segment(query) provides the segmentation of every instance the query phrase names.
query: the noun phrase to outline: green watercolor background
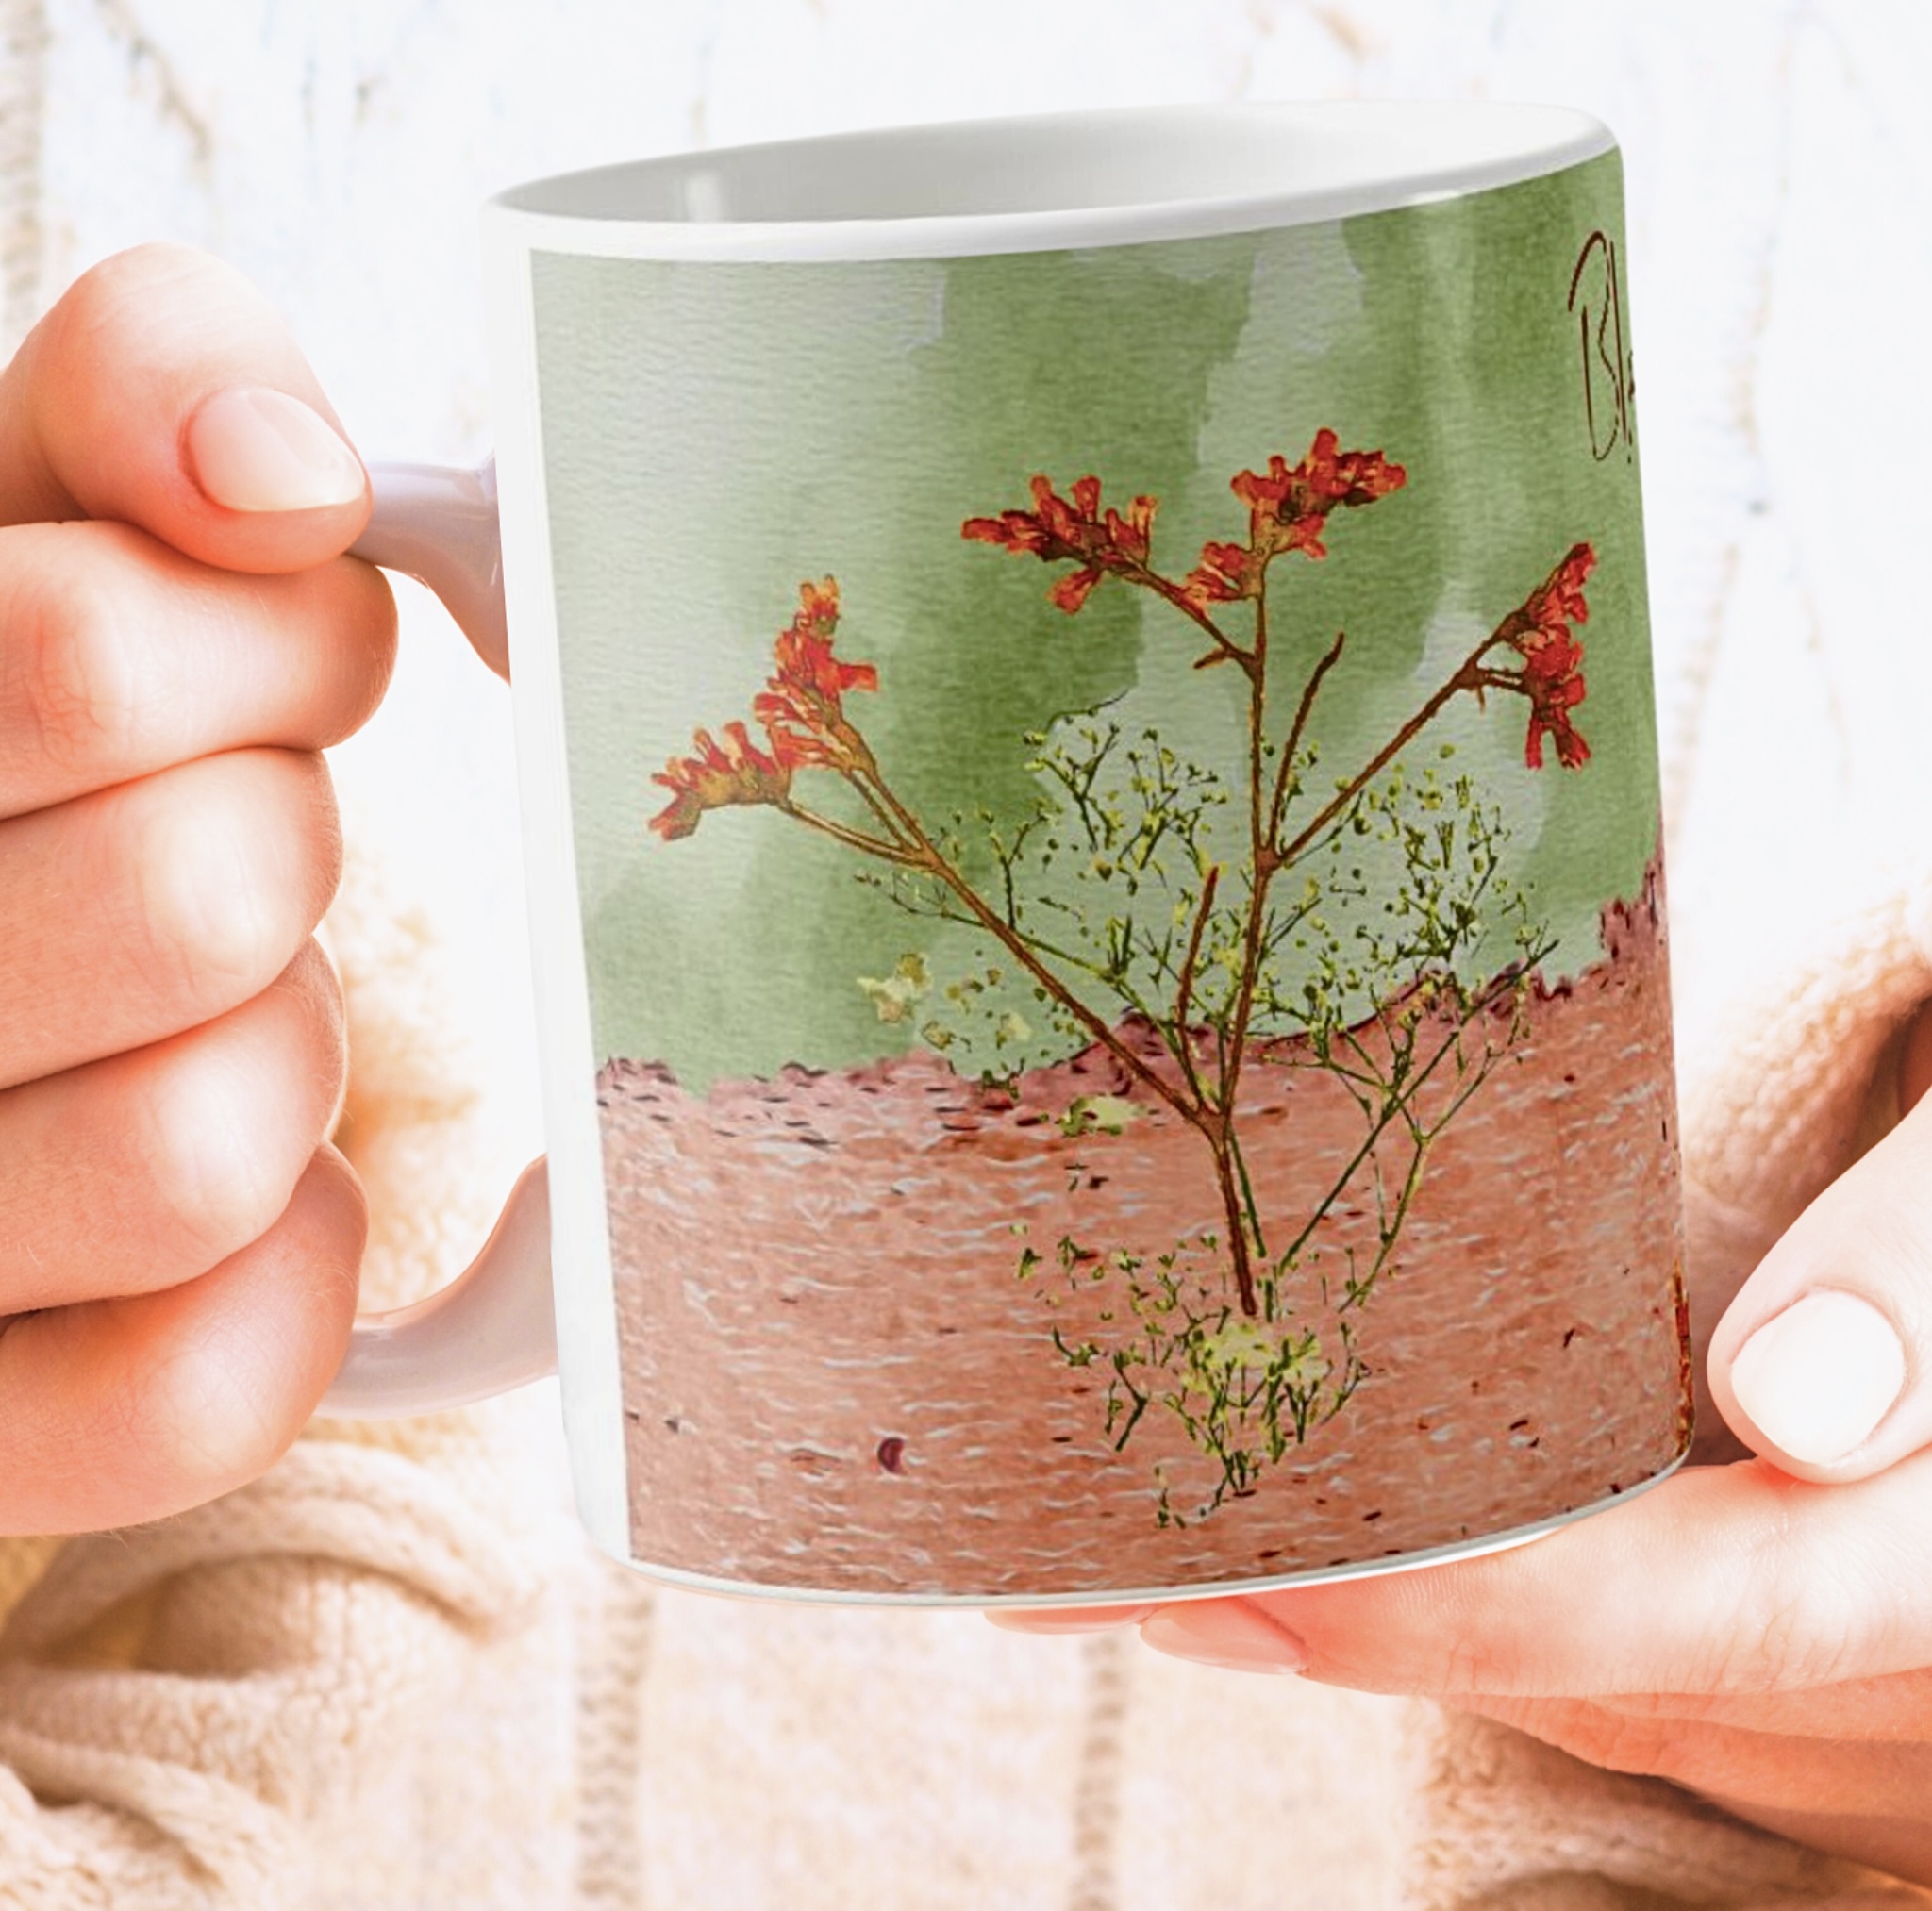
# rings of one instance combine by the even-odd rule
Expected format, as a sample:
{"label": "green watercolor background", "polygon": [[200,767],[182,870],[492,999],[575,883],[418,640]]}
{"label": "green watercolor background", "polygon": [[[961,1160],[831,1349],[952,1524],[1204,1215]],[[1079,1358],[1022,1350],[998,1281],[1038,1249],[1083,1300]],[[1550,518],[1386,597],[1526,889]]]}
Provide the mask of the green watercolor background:
{"label": "green watercolor background", "polygon": [[863,264],[693,264],[538,255],[533,261],[540,385],[573,803],[596,1053],[668,1062],[685,1083],[862,1062],[911,1045],[911,1024],[884,1024],[857,983],[918,947],[941,976],[985,957],[972,932],[912,922],[856,878],[852,853],[765,809],[715,812],[690,839],[665,844],[645,824],[667,798],[649,779],[704,726],[747,716],[803,579],[837,575],[843,602],[838,654],[878,665],[880,691],[848,702],[899,793],[928,817],[979,805],[1019,812],[1034,793],[1024,733],[1096,705],[1203,759],[1240,765],[1242,685],[1234,669],[1194,672],[1189,629],[1152,596],[1108,580],[1073,619],[1045,601],[1057,568],[960,539],[963,519],[1028,504],[1028,476],[1100,474],[1108,502],[1156,496],[1155,564],[1178,576],[1206,541],[1245,535],[1229,477],[1277,452],[1297,460],[1322,425],[1407,468],[1404,490],[1331,521],[1326,560],[1276,562],[1270,622],[1285,694],[1340,628],[1351,637],[1316,723],[1327,764],[1364,759],[1579,538],[1596,545],[1579,724],[1594,755],[1581,772],[1524,767],[1524,704],[1455,703],[1419,755],[1447,737],[1509,823],[1511,872],[1561,941],[1545,972],[1574,972],[1597,957],[1601,906],[1635,892],[1657,839],[1657,775],[1635,450],[1593,453],[1571,276],[1593,230],[1621,242],[1621,163],[1614,154],[1536,181],[1431,205],[1270,232],[1086,251]]}

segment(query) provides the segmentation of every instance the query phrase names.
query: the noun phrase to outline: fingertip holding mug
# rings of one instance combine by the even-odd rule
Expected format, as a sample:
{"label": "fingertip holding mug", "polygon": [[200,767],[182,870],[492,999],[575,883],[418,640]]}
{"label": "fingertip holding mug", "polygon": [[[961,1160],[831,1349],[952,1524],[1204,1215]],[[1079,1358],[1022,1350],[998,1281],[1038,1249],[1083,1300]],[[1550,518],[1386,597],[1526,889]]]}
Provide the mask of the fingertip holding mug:
{"label": "fingertip holding mug", "polygon": [[984,1617],[998,1629],[1041,1636],[1094,1634],[1136,1625],[1158,1609],[1152,1604],[1112,1605],[1096,1604],[1051,1608],[1010,1609],[996,1607],[987,1608]]}
{"label": "fingertip holding mug", "polygon": [[228,509],[248,513],[297,512],[352,504],[362,497],[367,482],[363,466],[354,450],[310,406],[288,393],[271,389],[242,387],[218,391],[201,404],[185,428],[184,444],[193,477],[210,501]]}
{"label": "fingertip holding mug", "polygon": [[1841,1463],[1865,1444],[1888,1416],[1905,1388],[1908,1366],[1904,1340],[1889,1317],[1871,1302],[1843,1289],[1823,1288],[1810,1291],[1757,1328],[1734,1356],[1729,1371],[1730,1387],[1739,1404],[1762,1436],[1791,1459],[1819,1468]]}
{"label": "fingertip holding mug", "polygon": [[1309,1658],[1302,1641],[1250,1600],[1236,1598],[1174,1603],[1158,1609],[1139,1626],[1141,1642],[1163,1654],[1215,1669],[1276,1675],[1298,1674],[1306,1670]]}

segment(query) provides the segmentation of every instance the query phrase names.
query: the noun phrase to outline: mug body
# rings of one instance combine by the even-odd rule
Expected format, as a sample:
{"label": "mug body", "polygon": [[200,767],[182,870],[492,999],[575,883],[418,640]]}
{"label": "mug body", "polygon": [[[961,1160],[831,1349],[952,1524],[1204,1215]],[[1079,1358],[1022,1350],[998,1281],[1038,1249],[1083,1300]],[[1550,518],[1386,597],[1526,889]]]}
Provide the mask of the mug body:
{"label": "mug body", "polygon": [[1327,106],[1120,114],[874,135],[650,162],[511,192],[486,222],[508,603],[546,1087],[564,1401],[586,1521],[615,1556],[696,1587],[871,1600],[1054,1603],[1198,1593],[1384,1569],[1513,1542],[1660,1479],[1685,1454],[1690,1412],[1655,742],[1617,153],[1593,122],[1543,108]]}

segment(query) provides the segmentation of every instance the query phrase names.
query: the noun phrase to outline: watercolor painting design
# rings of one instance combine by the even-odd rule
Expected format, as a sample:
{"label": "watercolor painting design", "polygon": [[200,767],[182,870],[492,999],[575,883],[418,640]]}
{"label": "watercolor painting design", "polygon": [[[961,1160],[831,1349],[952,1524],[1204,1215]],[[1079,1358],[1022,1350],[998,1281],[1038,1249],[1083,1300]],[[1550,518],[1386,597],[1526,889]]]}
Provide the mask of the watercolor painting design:
{"label": "watercolor painting design", "polygon": [[[1177,1468],[1171,1439],[1152,1463],[1154,1524],[1185,1529],[1243,1498],[1347,1408],[1373,1370],[1364,1350],[1368,1304],[1398,1258],[1431,1157],[1505,1059],[1523,1045],[1552,937],[1508,872],[1503,806],[1430,731],[1453,703],[1524,711],[1524,765],[1583,773],[1591,754],[1578,724],[1592,543],[1574,541],[1373,747],[1339,766],[1324,756],[1321,694],[1352,641],[1271,630],[1271,579],[1278,560],[1324,561],[1338,523],[1405,487],[1406,467],[1323,428],[1294,465],[1278,454],[1230,480],[1248,520],[1242,540],[1207,542],[1192,569],[1176,576],[1155,562],[1156,498],[1108,507],[1092,474],[1061,490],[1037,475],[1030,506],[966,519],[963,538],[1056,567],[1049,600],[1072,619],[1107,582],[1147,593],[1196,670],[1235,674],[1227,747],[1206,759],[1106,707],[1075,712],[1024,739],[1040,794],[1024,813],[922,816],[867,738],[860,699],[891,694],[874,665],[840,655],[837,580],[807,581],[747,720],[704,729],[655,776],[669,797],[648,824],[663,846],[680,845],[719,811],[761,806],[835,842],[908,923],[906,944],[887,974],[854,976],[883,1023],[901,1024],[943,1072],[1015,1098],[1042,1039],[1106,1062],[1106,1088],[1064,1096],[1047,1139],[1086,1144],[1067,1166],[1070,1196],[1109,1144],[1148,1122],[1185,1131],[1216,1192],[1216,1220],[1165,1242],[1109,1238],[1105,1202],[1087,1222],[1063,1207],[1045,1237],[1015,1220],[1009,1275],[1037,1297],[1043,1353],[1092,1377],[1096,1429],[1113,1454],[1130,1453],[1152,1421],[1180,1431],[1195,1465]],[[1255,1169],[1254,1124],[1280,1122],[1289,1098],[1255,1087],[1266,1076],[1318,1075],[1355,1109],[1353,1131],[1324,1164],[1313,1197],[1285,1212]],[[970,931],[987,960],[958,973],[938,973],[914,932],[921,922]]]}

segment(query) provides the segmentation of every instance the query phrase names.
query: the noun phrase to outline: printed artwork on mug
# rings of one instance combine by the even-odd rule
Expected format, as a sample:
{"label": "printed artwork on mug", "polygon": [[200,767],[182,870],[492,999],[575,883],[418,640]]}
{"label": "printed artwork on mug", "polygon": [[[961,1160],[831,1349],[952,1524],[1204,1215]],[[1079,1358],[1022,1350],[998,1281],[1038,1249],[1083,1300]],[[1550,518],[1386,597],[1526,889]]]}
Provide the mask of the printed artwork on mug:
{"label": "printed artwork on mug", "polygon": [[1690,1432],[1654,730],[1615,155],[1527,184],[1335,223],[1093,251],[871,263],[705,265],[540,256],[535,262],[543,429],[637,1558],[704,1579],[960,1598],[1241,1584],[1457,1550],[1596,1506],[1674,1466]]}

